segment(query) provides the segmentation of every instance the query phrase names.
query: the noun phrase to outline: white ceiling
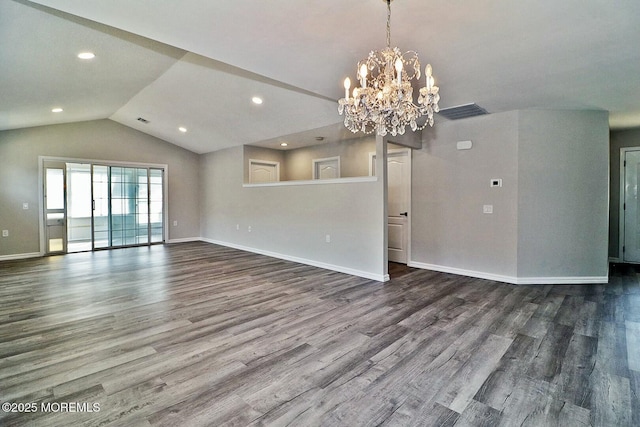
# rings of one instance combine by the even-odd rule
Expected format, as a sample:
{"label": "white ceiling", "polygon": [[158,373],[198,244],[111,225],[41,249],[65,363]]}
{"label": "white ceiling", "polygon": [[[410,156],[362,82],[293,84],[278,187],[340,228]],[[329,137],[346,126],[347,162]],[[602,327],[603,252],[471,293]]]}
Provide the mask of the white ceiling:
{"label": "white ceiling", "polygon": [[[337,114],[336,101],[343,93],[341,81],[348,75],[355,78],[355,64],[371,50],[385,45],[386,4],[380,0],[279,0],[275,3],[257,0],[160,2],[148,0],[2,0],[0,8],[0,130],[107,117],[201,154],[235,145],[288,137],[317,129],[330,129],[343,118]],[[431,62],[441,93],[441,108],[475,102],[491,113],[528,108],[577,109],[598,109],[610,111],[610,125],[615,128],[640,126],[640,3],[636,0],[540,0],[535,2],[493,1],[399,0],[392,2],[392,43],[404,50],[417,50],[423,64]],[[94,50],[97,59],[84,63],[74,56],[81,50]],[[257,107],[249,99],[258,94],[265,102]],[[66,111],[53,115],[50,108],[60,104]],[[176,131],[179,125],[189,129],[185,134]],[[150,120],[147,125],[137,121],[138,116]]]}

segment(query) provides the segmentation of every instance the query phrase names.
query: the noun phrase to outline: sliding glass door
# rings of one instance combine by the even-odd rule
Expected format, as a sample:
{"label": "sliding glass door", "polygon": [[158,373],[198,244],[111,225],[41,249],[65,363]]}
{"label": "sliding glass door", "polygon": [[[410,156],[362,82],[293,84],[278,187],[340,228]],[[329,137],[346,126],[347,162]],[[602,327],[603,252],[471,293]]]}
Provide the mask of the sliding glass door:
{"label": "sliding glass door", "polygon": [[164,207],[164,167],[108,165],[66,162],[62,160],[43,160],[44,226],[46,247],[45,252],[51,254],[86,251],[98,249],[163,243],[165,238]]}

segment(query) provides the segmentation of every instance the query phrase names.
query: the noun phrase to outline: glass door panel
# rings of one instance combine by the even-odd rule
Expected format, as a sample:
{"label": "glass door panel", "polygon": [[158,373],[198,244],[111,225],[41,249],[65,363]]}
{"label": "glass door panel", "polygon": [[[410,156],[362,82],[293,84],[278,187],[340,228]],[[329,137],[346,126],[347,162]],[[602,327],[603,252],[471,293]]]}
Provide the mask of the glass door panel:
{"label": "glass door panel", "polygon": [[93,165],[93,184],[92,188],[93,196],[93,245],[94,249],[105,248],[111,246],[110,213],[110,206],[109,166]]}
{"label": "glass door panel", "polygon": [[147,168],[111,167],[111,224],[112,246],[124,246],[144,244],[149,244],[148,215],[143,211],[147,211],[148,195]]}
{"label": "glass door panel", "polygon": [[92,250],[92,233],[91,228],[92,206],[91,185],[92,187],[91,174],[91,164],[67,163],[67,230],[68,252],[75,252]]}
{"label": "glass door panel", "polygon": [[51,254],[66,253],[67,249],[66,199],[65,195],[66,191],[65,183],[66,171],[66,167],[65,163],[55,162],[44,162],[44,202],[46,253]]}
{"label": "glass door panel", "polygon": [[164,215],[163,208],[164,204],[163,200],[164,196],[163,178],[164,172],[162,169],[154,169],[149,169],[150,183],[150,195],[149,200],[150,204],[149,219],[151,234],[151,243],[164,242]]}

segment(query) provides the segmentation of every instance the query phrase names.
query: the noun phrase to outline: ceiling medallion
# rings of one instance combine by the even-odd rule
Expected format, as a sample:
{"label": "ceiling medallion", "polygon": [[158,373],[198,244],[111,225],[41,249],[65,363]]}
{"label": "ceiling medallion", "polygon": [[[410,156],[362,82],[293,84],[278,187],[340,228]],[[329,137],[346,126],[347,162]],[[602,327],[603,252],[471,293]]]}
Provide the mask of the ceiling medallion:
{"label": "ceiling medallion", "polygon": [[[351,80],[347,77],[344,81],[345,97],[339,100],[338,112],[345,115],[344,126],[354,133],[360,131],[369,134],[376,132],[379,136],[404,134],[407,124],[414,131],[423,129],[428,124],[433,127],[433,114],[438,112],[439,88],[435,86],[430,63],[425,68],[426,86],[419,89],[417,104],[413,103],[413,79],[419,80],[421,75],[420,66],[417,53],[413,51],[403,53],[396,47],[390,48],[390,32],[391,0],[384,0],[387,4],[387,47],[381,51],[371,51],[368,57],[357,64],[357,71],[360,87],[354,87],[350,97]],[[426,115],[426,122],[420,127],[416,121]]]}

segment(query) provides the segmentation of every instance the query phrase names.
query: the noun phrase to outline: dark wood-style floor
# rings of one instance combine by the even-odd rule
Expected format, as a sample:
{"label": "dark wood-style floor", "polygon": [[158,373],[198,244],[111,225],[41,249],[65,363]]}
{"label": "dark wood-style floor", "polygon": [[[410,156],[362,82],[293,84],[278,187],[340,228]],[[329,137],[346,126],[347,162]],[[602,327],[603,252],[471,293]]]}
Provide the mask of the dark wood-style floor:
{"label": "dark wood-style floor", "polygon": [[[391,282],[381,283],[204,243],[145,247],[0,263],[0,401],[36,405],[36,413],[0,413],[1,425],[92,426],[105,425],[124,426],[275,425],[508,426],[640,426],[640,288],[637,271],[629,267],[615,267],[609,285],[569,286],[517,286],[414,269],[399,269]],[[67,405],[77,412],[62,412]]]}

